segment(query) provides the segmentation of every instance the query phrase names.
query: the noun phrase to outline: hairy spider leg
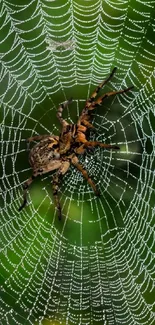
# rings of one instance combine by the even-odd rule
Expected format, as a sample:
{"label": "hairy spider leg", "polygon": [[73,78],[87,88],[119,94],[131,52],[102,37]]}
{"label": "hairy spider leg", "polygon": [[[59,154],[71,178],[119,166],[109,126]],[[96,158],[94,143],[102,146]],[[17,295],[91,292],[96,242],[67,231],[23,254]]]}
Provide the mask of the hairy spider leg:
{"label": "hairy spider leg", "polygon": [[33,137],[31,137],[25,140],[28,142],[35,141],[37,141],[35,140],[39,141],[46,138],[49,138],[50,134],[44,134],[42,135],[36,135]]}
{"label": "hairy spider leg", "polygon": [[69,125],[68,124],[62,117],[62,113],[64,108],[66,108],[66,106],[72,102],[72,98],[69,99],[69,100],[61,104],[58,108],[57,113],[57,117],[62,125],[63,126]]}
{"label": "hairy spider leg", "polygon": [[28,189],[31,184],[35,178],[35,177],[33,174],[23,185],[24,192],[23,193],[23,200],[24,198],[23,203],[18,210],[19,211],[21,211],[25,206],[27,202],[27,195]]}
{"label": "hairy spider leg", "polygon": [[95,132],[95,129],[93,125],[87,120],[86,119],[82,119],[82,123],[85,127],[86,125],[86,128],[90,128],[94,129]]}
{"label": "hairy spider leg", "polygon": [[113,76],[117,69],[116,67],[115,67],[107,78],[101,83],[97,86],[95,90],[91,95],[86,101],[84,109],[82,111],[81,115],[78,120],[77,125],[80,125],[81,123],[87,127],[87,128],[91,128],[94,129],[94,126],[89,122],[90,118],[90,115],[88,115],[88,111],[91,110],[92,110],[92,104],[94,101],[97,95],[100,90]]}
{"label": "hairy spider leg", "polygon": [[90,149],[97,146],[104,148],[113,149],[120,149],[119,147],[115,145],[105,144],[98,141],[88,141],[86,138],[85,134],[82,132],[78,132],[77,136],[75,140],[76,142],[81,143],[83,144],[79,146],[81,147],[75,148],[74,152],[75,151],[78,154],[82,154],[84,153],[86,148]]}
{"label": "hairy spider leg", "polygon": [[[90,116],[88,113],[88,111],[90,111],[94,110],[97,106],[101,105],[105,98],[115,95],[128,92],[129,91],[134,87],[132,85],[131,87],[121,90],[109,92],[98,98],[96,101],[92,102],[90,106],[88,107],[87,108],[87,112],[84,112],[83,110],[83,116],[82,114],[78,122],[80,126],[81,123],[84,124],[84,120],[89,120]],[[85,144],[89,142],[87,141],[84,133],[80,131],[79,127],[78,129],[79,131],[77,136],[76,138],[76,142],[80,142]],[[93,142],[94,144],[94,146],[98,146],[106,148],[115,149],[119,149],[119,147],[118,146],[114,146],[103,144],[99,142]],[[93,145],[90,145],[90,147],[93,147]],[[82,151],[82,148],[79,149]],[[88,146],[89,148],[89,145]]]}
{"label": "hairy spider leg", "polygon": [[96,141],[88,141],[84,143],[84,147],[86,148],[86,147],[90,148],[98,146],[103,148],[116,149],[116,150],[121,148],[117,147],[119,146],[114,145],[106,144]]}
{"label": "hairy spider leg", "polygon": [[31,137],[26,139],[27,143],[27,149],[29,149],[29,143],[33,141],[39,141],[49,137],[51,135],[45,134],[47,135],[40,135]]}
{"label": "hairy spider leg", "polygon": [[[113,92],[109,92],[105,94],[97,100],[95,101],[94,101],[97,95],[100,90],[113,76],[117,69],[116,67],[115,67],[107,78],[102,83],[98,85],[94,92],[92,93],[90,97],[86,102],[85,107],[82,112],[81,115],[78,120],[77,125],[81,125],[82,124],[88,128],[93,129],[95,130],[94,126],[90,123],[90,114],[88,114],[88,110],[89,112],[91,111],[98,105],[101,104],[104,99],[105,98],[109,96],[124,92],[125,92],[131,89],[132,87],[126,89],[122,91]],[[103,97],[102,102],[98,104],[98,101]]]}
{"label": "hairy spider leg", "polygon": [[78,159],[75,155],[71,160],[71,163],[81,172],[83,176],[87,181],[89,184],[93,189],[96,195],[99,196],[100,194],[100,193],[97,189],[95,184],[89,176],[87,172],[82,165],[83,164],[80,164]]}
{"label": "hairy spider leg", "polygon": [[86,148],[91,149],[94,147],[98,146],[102,148],[105,148],[119,150],[120,148],[120,147],[116,145],[107,144],[101,143],[103,142],[93,141],[87,141],[87,140],[84,136],[83,134],[79,134],[77,138],[77,141],[81,143],[83,143],[80,147],[76,148],[75,151],[78,154],[84,154],[84,153],[86,149]]}
{"label": "hairy spider leg", "polygon": [[104,94],[104,95],[100,97],[95,101],[94,101],[88,109],[88,110],[92,110],[94,109],[99,105],[101,105],[105,98],[109,97],[114,95],[121,94],[125,93],[131,90],[131,88],[132,90],[134,86],[131,86],[131,87],[124,89],[116,91],[109,92]]}
{"label": "hairy spider leg", "polygon": [[28,142],[36,141],[36,140],[40,141],[41,140],[49,137],[51,135],[47,134],[45,135],[40,135],[31,137],[26,140]]}
{"label": "hairy spider leg", "polygon": [[69,100],[64,103],[63,103],[58,107],[57,116],[59,120],[62,125],[62,128],[61,133],[59,139],[59,150],[60,154],[64,154],[69,150],[71,146],[72,136],[73,131],[72,128],[73,125],[69,124],[64,118],[63,120],[62,113],[64,108],[70,103],[71,103],[72,99],[71,97]]}
{"label": "hairy spider leg", "polygon": [[55,204],[57,208],[58,215],[58,219],[61,220],[62,218],[61,206],[60,203],[59,199],[58,194],[60,179],[60,174],[57,172],[53,179],[53,194],[55,202]]}
{"label": "hairy spider leg", "polygon": [[92,93],[89,99],[87,99],[85,107],[87,108],[92,105],[90,104],[93,102],[101,88],[112,79],[113,76],[117,69],[116,67],[115,67],[107,78],[108,79],[106,79],[96,87],[95,91]]}
{"label": "hairy spider leg", "polygon": [[53,194],[58,213],[58,219],[61,220],[62,218],[61,206],[60,203],[58,193],[60,181],[62,177],[68,170],[70,166],[70,162],[68,160],[63,162],[61,167],[58,170],[55,175],[54,175],[52,184],[53,186]]}

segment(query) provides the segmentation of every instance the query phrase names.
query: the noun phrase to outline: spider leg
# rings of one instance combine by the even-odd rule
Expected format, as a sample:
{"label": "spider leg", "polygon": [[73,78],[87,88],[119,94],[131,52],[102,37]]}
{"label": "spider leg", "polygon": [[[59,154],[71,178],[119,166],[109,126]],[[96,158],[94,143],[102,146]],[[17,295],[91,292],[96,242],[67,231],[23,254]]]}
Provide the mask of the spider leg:
{"label": "spider leg", "polygon": [[83,154],[82,155],[86,152],[86,148],[88,152],[92,153],[94,151],[94,147],[92,146],[87,146],[87,147],[83,144],[79,147],[74,149],[74,152],[77,154],[81,154],[79,155]]}
{"label": "spider leg", "polygon": [[85,119],[83,119],[82,122],[82,124],[88,128],[90,128],[95,129],[93,125],[88,121]]}
{"label": "spider leg", "polygon": [[74,152],[77,154],[84,154],[85,150],[86,152],[86,147],[85,149],[84,144],[80,145],[80,147],[74,149]]}
{"label": "spider leg", "polygon": [[81,172],[83,176],[87,181],[89,184],[93,189],[96,195],[99,196],[100,194],[98,190],[97,189],[95,184],[89,176],[87,172],[82,165],[83,164],[80,164],[78,159],[75,155],[71,160],[71,163]]}
{"label": "spider leg", "polygon": [[69,99],[69,100],[63,103],[58,107],[57,116],[57,117],[62,125],[63,126],[69,125],[68,124],[62,117],[62,113],[64,108],[66,108],[66,106],[72,102],[72,98]]}
{"label": "spider leg", "polygon": [[101,105],[105,98],[115,95],[123,93],[125,93],[131,90],[134,86],[131,86],[131,87],[124,89],[116,91],[109,92],[104,94],[104,95],[100,97],[94,102],[93,102],[89,108],[89,110],[92,110],[99,105]]}
{"label": "spider leg", "polygon": [[53,179],[53,194],[55,202],[56,208],[57,206],[58,215],[58,219],[61,220],[62,216],[60,203],[58,195],[59,184],[60,180],[60,175],[57,173],[59,172],[57,172]]}
{"label": "spider leg", "polygon": [[76,137],[75,141],[79,143],[83,143],[79,147],[74,150],[77,154],[83,154],[86,148],[90,149],[90,148],[98,146],[103,148],[116,149],[120,149],[119,147],[115,145],[105,144],[98,141],[87,141],[85,134],[81,132],[79,132]]}
{"label": "spider leg", "polygon": [[55,204],[57,208],[58,215],[58,219],[60,220],[62,219],[62,215],[60,202],[58,194],[59,186],[62,176],[67,172],[70,166],[70,162],[68,161],[64,161],[63,163],[62,161],[62,166],[60,167],[56,173],[53,178],[53,194],[55,202]]}
{"label": "spider leg", "polygon": [[94,100],[101,88],[107,83],[108,83],[108,82],[113,76],[117,69],[116,67],[115,67],[107,78],[108,79],[106,79],[101,83],[99,84],[95,90],[91,95],[90,97],[86,102],[86,103],[85,107],[88,108]]}
{"label": "spider leg", "polygon": [[44,135],[39,135],[31,137],[26,140],[28,142],[30,142],[38,140],[38,141],[44,139],[51,136],[49,135],[51,134],[48,134]]}
{"label": "spider leg", "polygon": [[35,177],[33,174],[24,184],[23,187],[24,190],[23,195],[23,200],[24,198],[23,203],[18,210],[19,211],[21,211],[25,206],[27,202],[27,195],[28,189],[30,185],[33,181]]}
{"label": "spider leg", "polygon": [[84,144],[85,149],[86,147],[90,148],[98,146],[104,148],[112,149],[116,149],[116,150],[120,149],[118,146],[114,145],[106,144],[96,141],[86,141]]}

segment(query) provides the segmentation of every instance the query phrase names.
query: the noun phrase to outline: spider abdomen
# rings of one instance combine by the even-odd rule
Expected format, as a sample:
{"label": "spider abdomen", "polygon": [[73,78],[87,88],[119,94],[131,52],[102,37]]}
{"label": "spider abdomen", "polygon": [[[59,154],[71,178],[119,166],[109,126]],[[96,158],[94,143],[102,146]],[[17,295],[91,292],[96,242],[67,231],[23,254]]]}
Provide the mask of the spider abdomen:
{"label": "spider abdomen", "polygon": [[29,157],[29,162],[33,170],[33,174],[36,176],[40,174],[43,174],[55,169],[59,168],[61,164],[60,159],[60,155],[58,151],[58,139],[59,137],[54,136],[50,137],[50,136],[45,139],[42,140],[33,147],[30,152]]}

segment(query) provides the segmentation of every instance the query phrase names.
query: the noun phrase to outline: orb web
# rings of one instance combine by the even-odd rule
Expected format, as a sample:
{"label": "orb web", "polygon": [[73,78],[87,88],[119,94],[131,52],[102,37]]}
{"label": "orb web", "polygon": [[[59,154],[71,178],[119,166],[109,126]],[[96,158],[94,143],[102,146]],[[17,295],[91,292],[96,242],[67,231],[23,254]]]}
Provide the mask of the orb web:
{"label": "orb web", "polygon": [[[154,235],[154,152],[155,148],[154,137],[155,130],[154,101],[155,74],[154,65],[154,1],[104,1],[56,0],[20,1],[2,0],[0,6],[1,19],[0,34],[0,75],[1,87],[0,92],[1,106],[0,113],[1,151],[0,168],[1,190],[0,194],[1,232],[0,238],[1,260],[1,293],[0,324],[65,324],[69,325],[78,324],[118,324],[150,325],[154,323],[153,305],[154,301],[154,257],[153,253]],[[35,181],[29,191],[27,207],[19,213],[18,209],[22,200],[22,184],[32,175],[28,160],[28,151],[25,139],[31,136],[50,133],[59,135],[60,127],[56,117],[56,111],[59,104],[72,96],[73,100],[64,113],[64,118],[75,124],[86,100],[97,85],[108,76],[114,66],[118,67],[116,74],[101,92],[124,88],[134,84],[134,90],[122,95],[105,100],[102,106],[93,112],[93,123],[96,132],[90,132],[90,139],[119,145],[120,151],[96,149],[80,157],[80,161],[87,170],[101,192],[99,199],[79,172],[72,166],[63,179],[59,191],[63,217],[61,223],[57,217],[57,212],[53,202],[51,181],[52,175],[47,174]]]}

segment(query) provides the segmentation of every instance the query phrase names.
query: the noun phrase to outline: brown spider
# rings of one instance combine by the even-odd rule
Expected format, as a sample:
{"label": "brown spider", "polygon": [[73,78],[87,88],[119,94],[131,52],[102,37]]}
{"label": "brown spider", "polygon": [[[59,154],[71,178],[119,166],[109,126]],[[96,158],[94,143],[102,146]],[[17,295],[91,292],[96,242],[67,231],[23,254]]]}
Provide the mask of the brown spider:
{"label": "brown spider", "polygon": [[63,104],[60,105],[57,112],[57,116],[62,126],[61,132],[59,136],[51,135],[41,135],[32,137],[26,140],[29,142],[37,140],[41,141],[31,149],[29,156],[29,162],[33,170],[33,175],[23,184],[24,193],[23,195],[24,199],[23,203],[19,209],[20,212],[27,202],[27,192],[30,185],[35,178],[39,175],[41,175],[57,169],[57,171],[53,179],[53,194],[58,212],[58,217],[60,221],[62,217],[61,208],[58,195],[58,188],[61,178],[68,170],[71,164],[77,168],[93,189],[96,195],[100,194],[94,182],[89,176],[87,172],[79,162],[77,155],[83,154],[88,149],[98,146],[104,148],[115,149],[119,149],[119,147],[115,145],[106,144],[96,141],[87,141],[86,134],[87,130],[93,128],[93,125],[90,123],[91,119],[91,113],[97,106],[101,105],[104,99],[110,96],[126,92],[133,88],[133,86],[122,90],[109,92],[96,99],[96,97],[99,91],[112,77],[116,70],[116,66],[107,79],[100,84],[94,91],[89,99],[87,99],[85,106],[76,124],[68,124],[62,117],[63,110],[71,101],[71,99]]}

